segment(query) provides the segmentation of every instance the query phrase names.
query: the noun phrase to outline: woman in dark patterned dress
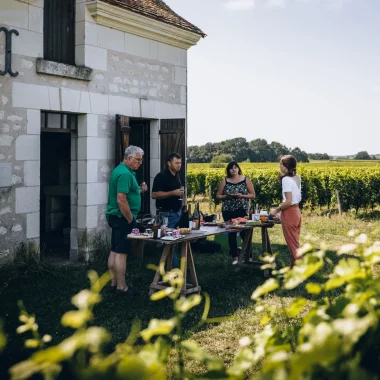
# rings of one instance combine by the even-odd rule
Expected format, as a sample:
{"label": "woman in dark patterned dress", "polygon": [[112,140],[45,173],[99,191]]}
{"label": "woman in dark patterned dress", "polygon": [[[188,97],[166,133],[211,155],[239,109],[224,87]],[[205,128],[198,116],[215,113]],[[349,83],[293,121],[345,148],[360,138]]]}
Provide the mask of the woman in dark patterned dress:
{"label": "woman in dark patterned dress", "polygon": [[[247,216],[249,211],[249,200],[255,198],[255,193],[253,185],[250,179],[242,175],[241,169],[238,163],[233,161],[227,165],[226,172],[226,176],[219,185],[216,198],[223,201],[222,212],[224,221],[228,221],[234,218]],[[230,253],[233,258],[232,264],[234,265],[238,263],[237,233],[228,233],[228,240]],[[241,231],[240,233],[242,240],[244,237],[244,231]]]}

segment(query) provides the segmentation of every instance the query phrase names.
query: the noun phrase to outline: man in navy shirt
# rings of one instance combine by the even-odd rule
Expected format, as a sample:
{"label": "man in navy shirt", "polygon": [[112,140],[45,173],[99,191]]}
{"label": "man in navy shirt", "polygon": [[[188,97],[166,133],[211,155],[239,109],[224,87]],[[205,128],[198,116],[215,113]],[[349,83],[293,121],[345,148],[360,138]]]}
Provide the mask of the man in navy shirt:
{"label": "man in navy shirt", "polygon": [[[167,157],[167,168],[156,175],[154,179],[152,191],[152,199],[156,199],[156,208],[162,212],[164,217],[168,218],[168,228],[175,228],[178,224],[181,214],[181,209],[184,193],[184,187],[183,187],[178,173],[180,172],[182,164],[182,158],[179,153],[173,152]],[[173,256],[173,266],[178,268],[178,260],[175,254]]]}

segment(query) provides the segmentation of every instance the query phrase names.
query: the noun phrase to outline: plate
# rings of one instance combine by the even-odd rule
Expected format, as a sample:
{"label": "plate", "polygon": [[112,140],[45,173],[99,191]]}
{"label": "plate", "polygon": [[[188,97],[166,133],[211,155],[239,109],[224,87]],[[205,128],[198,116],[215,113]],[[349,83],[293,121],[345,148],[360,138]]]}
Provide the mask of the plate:
{"label": "plate", "polygon": [[207,232],[209,231],[205,230],[199,229],[201,230],[193,230],[192,229],[191,234],[202,234]]}
{"label": "plate", "polygon": [[142,233],[144,234],[131,234],[127,235],[128,238],[137,239],[148,239],[153,238],[153,235],[151,234],[146,234]]}
{"label": "plate", "polygon": [[177,236],[166,236],[161,238],[160,240],[169,241],[175,241],[185,237],[184,235],[181,235]]}

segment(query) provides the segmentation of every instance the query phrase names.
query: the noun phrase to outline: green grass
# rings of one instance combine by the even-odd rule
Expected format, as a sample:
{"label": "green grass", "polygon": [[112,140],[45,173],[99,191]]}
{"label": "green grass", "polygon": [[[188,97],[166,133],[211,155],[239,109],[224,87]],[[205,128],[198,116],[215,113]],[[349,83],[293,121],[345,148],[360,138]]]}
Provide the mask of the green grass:
{"label": "green grass", "polygon": [[[73,308],[70,302],[70,297],[90,284],[85,274],[90,267],[101,273],[106,271],[106,251],[95,262],[88,265],[78,265],[55,267],[31,262],[27,265],[2,268],[0,275],[0,319],[5,320],[5,330],[8,336],[8,345],[0,357],[0,379],[6,378],[5,371],[9,366],[25,358],[28,353],[22,348],[24,336],[18,336],[15,332],[18,323],[18,313],[17,300],[23,300],[28,311],[36,315],[41,333],[50,333],[55,344],[71,334],[71,330],[60,326],[60,317],[64,312]],[[202,315],[203,308],[199,307],[189,313],[185,321],[185,328],[190,336],[210,353],[222,358],[227,365],[231,362],[238,347],[238,339],[247,335],[252,336],[259,328],[259,316],[254,313],[254,303],[249,299],[254,289],[265,281],[260,269],[235,271],[227,252],[215,254],[195,254],[195,262],[199,281],[203,291],[207,291],[211,298],[210,317],[230,316],[228,320],[216,325],[207,325],[196,331],[190,331]],[[124,340],[129,332],[134,318],[140,319],[144,328],[151,318],[167,318],[172,316],[171,303],[167,300],[152,303],[149,299],[148,290],[154,273],[146,268],[148,263],[158,264],[160,250],[152,245],[146,250],[142,263],[132,256],[128,261],[128,282],[133,284],[142,294],[134,299],[124,298],[105,292],[103,302],[95,308],[95,319],[93,323],[107,328],[112,333],[112,342],[108,348],[112,349],[114,345]],[[338,217],[305,216],[303,221],[302,242],[309,234],[327,243],[330,251],[330,257],[336,260],[332,252],[343,244],[350,242],[347,232],[354,228],[364,232],[373,230],[375,239],[380,240],[380,230],[379,215],[362,215],[358,217],[350,216]],[[269,231],[273,250],[279,253],[278,260],[286,266],[289,262],[288,252],[284,242],[280,226],[276,226]],[[310,298],[302,288],[286,293],[285,297],[280,297],[275,294],[267,297],[267,301],[277,306],[290,303],[292,299],[300,295]],[[259,231],[255,231],[253,241],[256,257],[260,249],[260,240]],[[190,360],[186,364],[194,372],[200,373],[202,369],[197,362]],[[316,281],[324,281],[323,273]],[[170,362],[168,369],[170,378]]]}

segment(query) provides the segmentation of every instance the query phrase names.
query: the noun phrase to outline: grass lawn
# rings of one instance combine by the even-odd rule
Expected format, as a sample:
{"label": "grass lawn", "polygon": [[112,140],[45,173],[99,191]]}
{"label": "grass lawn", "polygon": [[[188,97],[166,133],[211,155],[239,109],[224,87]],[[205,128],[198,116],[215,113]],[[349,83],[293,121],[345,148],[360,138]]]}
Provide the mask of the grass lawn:
{"label": "grass lawn", "polygon": [[[27,351],[22,347],[25,337],[16,335],[15,330],[19,324],[17,300],[23,300],[28,311],[35,314],[42,334],[48,333],[53,336],[53,343],[57,343],[70,334],[71,330],[61,327],[59,323],[61,315],[74,307],[70,303],[70,297],[90,284],[85,274],[90,268],[102,273],[106,271],[106,251],[103,256],[89,265],[52,266],[32,264],[21,267],[11,267],[0,269],[0,318],[5,321],[5,331],[8,336],[8,344],[5,350],[0,356],[0,379],[6,379],[6,369],[13,364],[27,357]],[[199,306],[190,312],[184,324],[190,337],[195,340],[211,354],[221,357],[227,365],[231,362],[238,347],[238,341],[241,337],[254,334],[260,328],[258,323],[260,316],[255,315],[254,304],[250,299],[253,290],[265,280],[260,270],[242,270],[236,272],[226,251],[214,254],[195,254],[195,262],[199,281],[203,291],[207,291],[211,298],[210,317],[230,316],[227,320],[219,324],[205,326],[195,331],[191,330],[201,316],[203,309]],[[122,298],[104,291],[103,302],[95,308],[95,317],[94,324],[107,328],[112,334],[112,341],[109,348],[124,340],[129,333],[132,320],[138,318],[145,328],[151,318],[168,318],[173,315],[170,300],[151,302],[148,296],[149,287],[154,273],[145,267],[150,263],[157,264],[161,251],[151,246],[145,253],[143,263],[131,256],[128,262],[128,280],[141,294],[134,298]],[[330,258],[335,259],[333,251],[343,244],[350,242],[347,232],[354,228],[364,232],[372,231],[375,239],[380,240],[380,230],[379,215],[375,214],[371,216],[334,216],[330,218],[319,216],[304,216],[302,238],[304,242],[309,234],[328,244]],[[273,250],[280,253],[278,259],[281,266],[289,263],[288,252],[284,242],[280,225],[269,231]],[[267,301],[279,306],[290,303],[294,298],[300,295],[310,298],[302,288],[285,293],[281,298],[275,294],[267,297]],[[202,373],[202,368],[194,360],[186,362],[193,372]],[[258,230],[254,235],[254,252],[259,253],[261,241]],[[316,281],[324,281],[323,272]],[[169,378],[171,364],[168,368]]]}

